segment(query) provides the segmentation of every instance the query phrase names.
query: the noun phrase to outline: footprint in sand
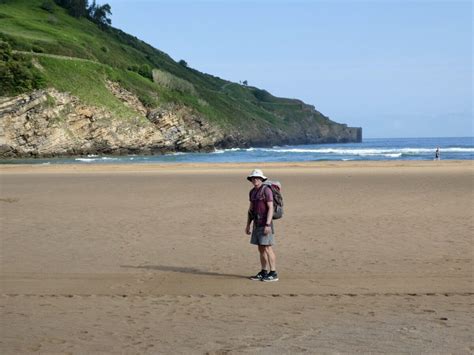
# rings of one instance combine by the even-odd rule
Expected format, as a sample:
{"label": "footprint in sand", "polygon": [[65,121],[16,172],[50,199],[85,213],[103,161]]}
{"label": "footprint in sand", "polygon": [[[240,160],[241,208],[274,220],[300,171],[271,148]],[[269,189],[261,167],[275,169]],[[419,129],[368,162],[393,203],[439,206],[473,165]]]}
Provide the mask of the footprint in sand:
{"label": "footprint in sand", "polygon": [[137,323],[136,322],[134,319],[127,319],[126,321],[129,325],[133,325]]}
{"label": "footprint in sand", "polygon": [[18,198],[14,198],[8,197],[6,198],[0,198],[0,202],[10,203],[14,203],[19,201],[19,199]]}
{"label": "footprint in sand", "polygon": [[41,348],[42,345],[40,344],[36,344],[38,345],[34,345],[28,349],[31,350],[33,352],[39,352]]}
{"label": "footprint in sand", "polygon": [[89,333],[90,332],[86,330],[82,330],[81,332],[80,330],[80,335],[78,337],[79,340],[86,341],[91,341],[94,337],[93,335]]}
{"label": "footprint in sand", "polygon": [[442,325],[446,327],[450,327],[452,326],[447,323],[448,319],[447,317],[440,317],[435,320],[435,322]]}

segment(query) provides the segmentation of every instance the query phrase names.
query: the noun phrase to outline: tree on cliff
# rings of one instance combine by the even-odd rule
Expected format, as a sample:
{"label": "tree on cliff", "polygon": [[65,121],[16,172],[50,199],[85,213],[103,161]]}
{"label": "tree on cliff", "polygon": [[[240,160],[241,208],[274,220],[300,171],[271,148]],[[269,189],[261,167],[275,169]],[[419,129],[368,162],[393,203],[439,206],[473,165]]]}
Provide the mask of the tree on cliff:
{"label": "tree on cliff", "polygon": [[89,7],[88,0],[55,0],[56,4],[66,9],[70,15],[77,18],[84,17],[99,25],[99,27],[105,28],[111,25],[111,19],[107,17],[112,14],[111,11],[111,6],[108,4],[101,5],[97,4],[95,0],[92,3]]}
{"label": "tree on cliff", "polygon": [[106,16],[113,14],[111,12],[111,7],[109,4],[99,5],[96,4],[95,0],[94,0],[92,4],[88,9],[89,13],[89,17],[92,21],[96,23],[101,27],[106,27],[111,25],[111,19]]}

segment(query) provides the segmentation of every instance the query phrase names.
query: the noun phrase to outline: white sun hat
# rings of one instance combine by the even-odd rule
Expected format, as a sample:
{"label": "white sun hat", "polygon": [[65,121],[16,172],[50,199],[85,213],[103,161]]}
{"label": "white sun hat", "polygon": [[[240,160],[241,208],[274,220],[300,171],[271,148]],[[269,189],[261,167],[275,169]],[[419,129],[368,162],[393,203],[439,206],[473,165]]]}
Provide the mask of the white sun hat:
{"label": "white sun hat", "polygon": [[260,178],[264,181],[267,180],[267,177],[264,176],[262,170],[258,169],[254,169],[250,175],[248,177],[247,175],[247,180],[251,181],[251,178],[255,177],[259,177]]}

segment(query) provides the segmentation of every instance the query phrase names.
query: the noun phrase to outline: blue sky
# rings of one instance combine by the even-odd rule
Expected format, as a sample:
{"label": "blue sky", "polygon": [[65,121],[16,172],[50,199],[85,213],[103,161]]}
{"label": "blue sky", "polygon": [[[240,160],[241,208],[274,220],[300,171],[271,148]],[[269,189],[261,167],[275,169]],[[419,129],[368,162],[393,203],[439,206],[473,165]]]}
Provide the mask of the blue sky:
{"label": "blue sky", "polygon": [[109,3],[112,8],[112,24],[167,53],[175,60],[185,59],[192,68],[232,81],[247,80],[250,85],[265,89],[277,96],[302,99],[335,121],[363,127],[364,137],[416,137],[473,136],[473,102],[472,32],[473,6],[471,1],[414,1],[406,0],[336,1],[244,0],[213,1],[110,0],[97,3]]}

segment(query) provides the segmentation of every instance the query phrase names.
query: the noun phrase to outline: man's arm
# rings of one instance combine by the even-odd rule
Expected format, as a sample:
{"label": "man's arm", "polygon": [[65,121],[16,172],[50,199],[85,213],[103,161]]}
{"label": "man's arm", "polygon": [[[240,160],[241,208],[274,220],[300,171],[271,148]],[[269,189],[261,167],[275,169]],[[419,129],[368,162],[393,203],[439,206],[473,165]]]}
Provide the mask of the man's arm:
{"label": "man's arm", "polygon": [[245,230],[245,233],[249,235],[250,233],[251,235],[250,228],[252,221],[252,202],[250,202],[250,203],[247,216],[247,222]]}
{"label": "man's arm", "polygon": [[274,209],[274,206],[273,201],[268,201],[270,202],[267,202],[268,211],[267,215],[265,228],[264,233],[267,234],[271,233],[271,226],[270,226],[272,221]]}

